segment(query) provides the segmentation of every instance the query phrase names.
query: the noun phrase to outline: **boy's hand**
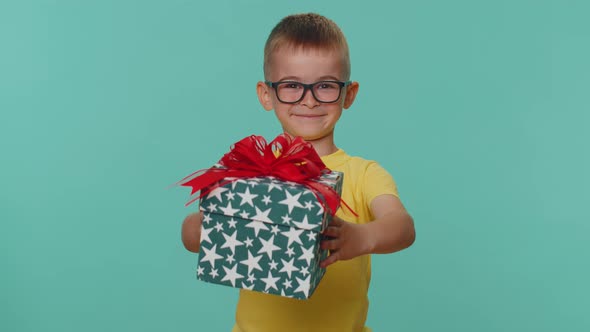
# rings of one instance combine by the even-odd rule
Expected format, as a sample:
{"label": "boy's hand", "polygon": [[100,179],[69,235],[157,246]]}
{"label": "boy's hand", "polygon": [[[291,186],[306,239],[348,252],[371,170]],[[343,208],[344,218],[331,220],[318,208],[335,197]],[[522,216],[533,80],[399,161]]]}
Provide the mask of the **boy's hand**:
{"label": "boy's hand", "polygon": [[199,252],[201,229],[201,225],[203,217],[203,212],[195,212],[187,216],[183,222],[181,232],[181,238],[184,245],[186,249],[192,252],[197,253]]}
{"label": "boy's hand", "polygon": [[321,249],[326,249],[330,250],[330,256],[320,263],[320,267],[324,268],[334,263],[339,260],[346,260],[354,258],[358,256],[370,253],[370,244],[369,233],[365,226],[344,221],[335,215],[328,228],[327,227],[322,234],[332,238],[321,241]]}

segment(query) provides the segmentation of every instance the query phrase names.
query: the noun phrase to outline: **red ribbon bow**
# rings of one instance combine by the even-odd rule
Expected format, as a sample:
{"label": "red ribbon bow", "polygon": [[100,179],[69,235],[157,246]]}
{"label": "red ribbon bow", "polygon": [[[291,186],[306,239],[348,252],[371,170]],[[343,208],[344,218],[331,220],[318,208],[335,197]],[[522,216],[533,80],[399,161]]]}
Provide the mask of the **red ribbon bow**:
{"label": "red ribbon bow", "polygon": [[[325,165],[311,144],[299,137],[293,138],[285,134],[281,134],[268,144],[263,137],[252,135],[241,140],[233,145],[230,151],[223,156],[219,162],[224,168],[212,168],[198,171],[177,182],[182,186],[192,187],[191,195],[197,192],[202,191],[199,196],[189,201],[186,206],[201,198],[216,187],[227,184],[233,180],[218,183],[221,179],[228,178],[255,177],[260,176],[273,176],[285,181],[297,182],[310,188],[316,196],[321,195],[329,208],[329,213],[334,215],[339,207],[341,200],[337,192],[332,188],[324,184],[316,182],[320,175],[331,172]],[[201,189],[210,187],[206,192]]]}

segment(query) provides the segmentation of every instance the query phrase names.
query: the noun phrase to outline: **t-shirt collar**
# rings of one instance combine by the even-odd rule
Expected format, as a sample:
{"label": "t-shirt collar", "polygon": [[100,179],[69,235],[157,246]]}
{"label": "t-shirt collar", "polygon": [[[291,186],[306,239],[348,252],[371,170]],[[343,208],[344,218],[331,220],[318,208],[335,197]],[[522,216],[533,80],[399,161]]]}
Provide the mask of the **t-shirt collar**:
{"label": "t-shirt collar", "polygon": [[345,152],[344,150],[340,149],[338,149],[338,150],[328,155],[322,156],[321,159],[328,168],[333,169],[340,167],[343,164],[350,158]]}

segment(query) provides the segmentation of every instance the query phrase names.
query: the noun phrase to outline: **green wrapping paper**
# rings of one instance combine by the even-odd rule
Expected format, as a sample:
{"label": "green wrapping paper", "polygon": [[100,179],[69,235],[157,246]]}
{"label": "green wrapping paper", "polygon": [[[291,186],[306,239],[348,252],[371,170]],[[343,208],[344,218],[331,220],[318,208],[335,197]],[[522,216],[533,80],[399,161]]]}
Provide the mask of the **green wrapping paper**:
{"label": "green wrapping paper", "polygon": [[[200,208],[204,215],[202,226],[197,278],[207,282],[299,299],[308,299],[313,293],[325,273],[325,269],[319,267],[319,263],[328,256],[328,251],[320,249],[321,233],[333,219],[323,206],[323,197],[318,198],[309,188],[297,183],[281,181],[275,178],[269,177],[241,178],[214,189],[201,199]],[[323,175],[316,181],[329,185],[341,196],[343,174],[333,171]]]}

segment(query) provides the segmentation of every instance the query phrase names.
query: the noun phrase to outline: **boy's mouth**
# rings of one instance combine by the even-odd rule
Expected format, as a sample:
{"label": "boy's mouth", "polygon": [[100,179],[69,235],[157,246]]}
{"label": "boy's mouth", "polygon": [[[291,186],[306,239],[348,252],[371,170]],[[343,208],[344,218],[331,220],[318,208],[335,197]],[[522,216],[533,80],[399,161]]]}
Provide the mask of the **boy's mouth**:
{"label": "boy's mouth", "polygon": [[293,116],[300,117],[309,118],[313,118],[325,116],[322,114],[293,114]]}

